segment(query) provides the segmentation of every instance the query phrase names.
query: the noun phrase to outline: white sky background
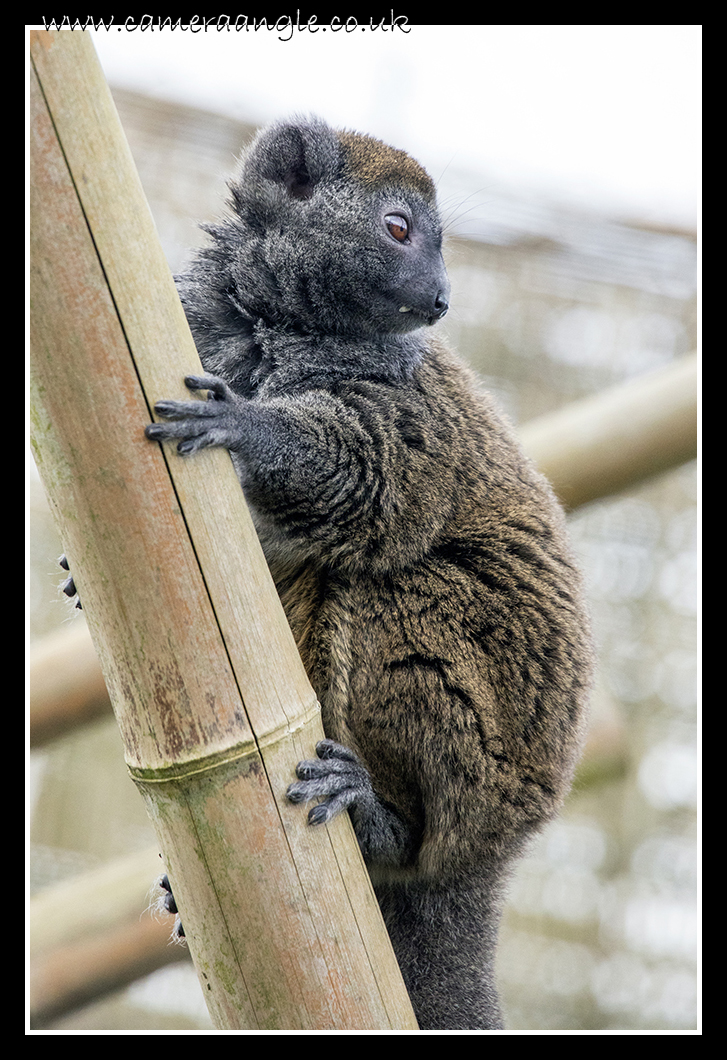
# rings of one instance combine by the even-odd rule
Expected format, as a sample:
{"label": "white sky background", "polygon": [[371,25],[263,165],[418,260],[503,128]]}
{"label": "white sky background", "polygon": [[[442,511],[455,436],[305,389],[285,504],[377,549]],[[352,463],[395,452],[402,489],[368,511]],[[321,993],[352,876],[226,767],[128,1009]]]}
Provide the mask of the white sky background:
{"label": "white sky background", "polygon": [[376,135],[418,157],[436,180],[447,167],[482,174],[481,185],[504,192],[528,189],[619,217],[696,226],[701,175],[701,26],[417,26],[409,32],[297,33],[282,42],[272,32],[220,33],[113,31],[95,33],[96,48],[109,82],[255,122],[313,111],[333,123]]}

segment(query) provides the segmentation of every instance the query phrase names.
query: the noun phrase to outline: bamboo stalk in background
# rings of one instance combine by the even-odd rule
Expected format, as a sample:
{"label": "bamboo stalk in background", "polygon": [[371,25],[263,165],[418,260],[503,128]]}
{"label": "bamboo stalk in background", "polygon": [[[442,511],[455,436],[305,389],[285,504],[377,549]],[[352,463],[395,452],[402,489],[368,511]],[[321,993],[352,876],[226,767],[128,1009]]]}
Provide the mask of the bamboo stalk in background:
{"label": "bamboo stalk in background", "polygon": [[48,888],[31,898],[29,1004],[32,1028],[43,1028],[72,1010],[81,1007],[125,986],[165,965],[190,960],[187,947],[170,944],[170,918],[140,914],[150,902],[150,882],[159,871],[159,858],[156,848],[128,855]]}
{"label": "bamboo stalk in background", "polygon": [[129,771],[145,797],[184,921],[190,948],[213,1020],[218,1028],[352,1029],[416,1028],[411,1009],[349,821],[344,814],[325,830],[309,829],[303,813],[284,799],[296,760],[310,755],[321,732],[319,713],[264,561],[227,453],[209,450],[188,463],[144,439],[143,429],[156,399],[185,395],[183,375],[200,372],[199,362],[108,90],[86,32],[31,33],[31,427],[35,457],[78,587],[122,736]]}
{"label": "bamboo stalk in background", "polygon": [[563,505],[570,511],[596,499],[616,493],[696,457],[698,440],[698,366],[696,354],[691,354],[633,380],[569,405],[525,424],[520,433],[525,449],[549,480]]}
{"label": "bamboo stalk in background", "polygon": [[111,706],[98,659],[85,623],[78,620],[46,635],[31,646],[29,664],[30,707],[29,732],[31,748],[37,748],[68,732],[84,726],[97,718],[110,715]]}

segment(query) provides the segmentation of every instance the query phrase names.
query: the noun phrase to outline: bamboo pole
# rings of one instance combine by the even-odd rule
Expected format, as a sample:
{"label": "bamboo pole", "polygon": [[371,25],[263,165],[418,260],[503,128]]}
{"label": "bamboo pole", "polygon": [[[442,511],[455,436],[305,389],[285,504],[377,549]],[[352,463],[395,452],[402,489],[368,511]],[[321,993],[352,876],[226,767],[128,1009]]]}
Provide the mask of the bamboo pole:
{"label": "bamboo pole", "polygon": [[344,814],[328,828],[314,831],[284,797],[296,760],[310,755],[321,731],[319,712],[266,567],[227,453],[210,450],[187,462],[146,441],[142,431],[156,399],[184,395],[183,376],[201,369],[108,89],[86,32],[33,32],[31,36],[31,422],[35,458],[84,604],[84,609],[122,735],[128,769],[145,798],[184,921],[189,945],[213,1020],[218,1028],[353,1029],[416,1028],[413,1015],[349,821]]}

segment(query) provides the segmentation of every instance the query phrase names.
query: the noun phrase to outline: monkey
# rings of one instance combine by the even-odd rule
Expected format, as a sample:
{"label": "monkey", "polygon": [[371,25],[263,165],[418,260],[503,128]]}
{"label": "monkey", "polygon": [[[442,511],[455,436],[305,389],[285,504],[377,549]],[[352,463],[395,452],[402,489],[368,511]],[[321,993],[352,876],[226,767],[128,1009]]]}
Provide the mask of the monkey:
{"label": "monkey", "polygon": [[[318,117],[297,117],[268,125],[251,141],[230,184],[229,213],[204,228],[209,239],[175,280],[205,374],[186,377],[191,401],[158,400],[146,436],[157,443],[172,440],[183,457],[212,445],[229,450],[306,671],[319,700],[325,736],[312,759],[292,764],[288,800],[310,804],[307,821],[317,828],[348,811],[421,1029],[498,1030],[505,1026],[493,968],[507,879],[530,839],[558,812],[570,787],[583,740],[594,654],[581,577],[568,540],[564,514],[547,482],[522,453],[512,427],[473,374],[433,329],[449,310],[450,294],[434,181],[410,155],[365,134],[334,129]],[[167,881],[167,907],[177,909]]]}

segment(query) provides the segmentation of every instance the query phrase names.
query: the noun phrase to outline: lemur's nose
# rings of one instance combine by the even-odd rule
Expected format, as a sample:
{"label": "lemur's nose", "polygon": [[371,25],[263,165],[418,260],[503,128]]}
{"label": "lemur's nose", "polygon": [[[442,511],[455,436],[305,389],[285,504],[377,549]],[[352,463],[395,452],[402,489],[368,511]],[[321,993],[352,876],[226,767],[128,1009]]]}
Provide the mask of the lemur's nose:
{"label": "lemur's nose", "polygon": [[440,319],[445,316],[449,308],[449,303],[447,299],[447,292],[439,291],[435,299],[434,306],[434,315],[436,319]]}

